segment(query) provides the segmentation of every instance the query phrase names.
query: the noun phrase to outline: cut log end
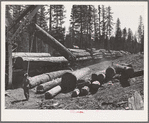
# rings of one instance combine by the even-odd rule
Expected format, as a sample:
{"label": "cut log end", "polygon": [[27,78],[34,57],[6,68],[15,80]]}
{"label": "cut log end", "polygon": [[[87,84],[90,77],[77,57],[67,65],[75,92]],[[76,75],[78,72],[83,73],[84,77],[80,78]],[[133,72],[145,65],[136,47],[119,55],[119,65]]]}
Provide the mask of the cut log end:
{"label": "cut log end", "polygon": [[77,80],[76,76],[71,73],[67,72],[69,73],[65,73],[62,77],[61,88],[62,86],[62,92],[65,93],[72,91],[76,88],[76,86],[77,82],[76,84]]}
{"label": "cut log end", "polygon": [[72,93],[72,97],[76,97],[79,96],[80,92],[80,91],[77,87]]}
{"label": "cut log end", "polygon": [[125,74],[128,78],[133,77],[134,73],[134,69],[131,67],[125,67],[125,70],[121,73],[124,74]]}
{"label": "cut log end", "polygon": [[100,82],[98,81],[94,81],[93,83],[92,81],[91,88],[96,90],[97,89],[100,87]]}
{"label": "cut log end", "polygon": [[102,74],[99,74],[98,77],[98,81],[102,83],[103,83],[104,79],[105,81],[106,76],[103,72]]}
{"label": "cut log end", "polygon": [[98,80],[98,78],[97,74],[93,73],[91,76],[91,80],[94,81]]}
{"label": "cut log end", "polygon": [[87,95],[88,94],[90,89],[89,88],[88,86],[84,86],[81,90],[81,91],[80,95],[83,96]]}
{"label": "cut log end", "polygon": [[37,93],[43,93],[44,91],[44,90],[43,86],[39,85],[38,87],[37,85],[36,92]]}
{"label": "cut log end", "polygon": [[106,77],[108,78],[112,78],[116,73],[115,69],[112,67],[108,67],[106,70]]}

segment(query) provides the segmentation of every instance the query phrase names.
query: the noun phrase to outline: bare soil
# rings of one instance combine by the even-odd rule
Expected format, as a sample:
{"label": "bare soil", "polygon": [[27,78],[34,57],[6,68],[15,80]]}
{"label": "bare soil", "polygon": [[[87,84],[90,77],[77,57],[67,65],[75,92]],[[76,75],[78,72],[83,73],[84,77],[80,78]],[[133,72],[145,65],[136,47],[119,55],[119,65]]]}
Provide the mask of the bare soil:
{"label": "bare soil", "polygon": [[[136,77],[129,80],[130,82],[130,86],[123,88],[120,84],[118,80],[110,81],[104,84],[102,88],[101,86],[95,94],[89,94],[86,96],[81,96],[72,98],[71,96],[71,92],[66,94],[61,93],[56,96],[52,99],[45,99],[44,94],[36,94],[36,88],[31,89],[30,92],[30,97],[28,101],[25,101],[24,93],[22,88],[13,89],[11,90],[7,90],[5,94],[5,108],[8,109],[57,109],[57,110],[61,109],[68,110],[72,109],[95,110],[125,110],[128,106],[128,98],[131,97],[134,92],[134,91],[138,91],[142,97],[143,101],[144,99],[144,78],[145,77],[141,76],[140,77]],[[112,62],[117,63],[125,63],[132,64],[133,67],[135,71],[142,70],[144,69],[144,61],[143,63],[144,58],[143,54],[131,54],[133,55],[129,55],[121,57],[117,59],[113,60],[98,61],[98,63],[95,63],[91,65],[88,64],[90,63],[84,63],[80,64],[80,67],[84,67],[86,66],[90,68],[93,72],[100,70],[104,70],[109,66],[110,66]]]}

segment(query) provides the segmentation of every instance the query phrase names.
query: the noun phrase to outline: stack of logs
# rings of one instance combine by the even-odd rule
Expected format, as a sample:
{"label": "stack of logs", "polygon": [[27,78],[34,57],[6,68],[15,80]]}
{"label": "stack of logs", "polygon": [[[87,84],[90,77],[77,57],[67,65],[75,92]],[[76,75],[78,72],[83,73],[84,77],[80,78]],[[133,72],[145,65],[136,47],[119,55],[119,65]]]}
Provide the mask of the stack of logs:
{"label": "stack of logs", "polygon": [[[29,61],[30,63],[30,68],[31,70],[40,68],[45,67],[50,67],[54,65],[55,66],[59,66],[61,65],[65,67],[67,66],[69,61],[64,57],[62,56],[52,56],[48,53],[37,53],[19,52],[14,52],[12,53],[12,57],[14,64],[14,68],[17,69],[27,69],[28,63]],[[92,50],[74,49],[67,49],[76,57],[76,61],[81,61],[95,59],[100,59],[104,57],[116,57],[116,54],[118,57],[120,53],[121,54],[123,54],[121,52],[124,52],[123,55],[125,52],[123,51],[119,52],[117,51],[112,51],[108,52],[103,49],[97,50]],[[120,55],[121,57],[122,55]]]}
{"label": "stack of logs", "polygon": [[[134,72],[132,65],[128,64],[113,64],[106,69],[102,71],[98,71],[94,73],[91,73],[91,71],[88,67],[76,70],[77,71],[63,70],[58,71],[42,74],[37,76],[31,77],[28,78],[29,83],[30,85],[30,89],[36,87],[36,92],[39,93],[45,93],[45,97],[46,99],[50,99],[52,98],[61,92],[63,93],[67,93],[72,92],[72,97],[83,96],[84,96],[90,93],[94,93],[98,91],[99,88],[109,81],[116,78],[120,80],[120,83],[122,87],[126,87],[131,85],[130,84],[128,80],[133,77],[142,76],[143,74],[143,70],[141,71]],[[84,79],[82,78],[87,77]]]}
{"label": "stack of logs", "polygon": [[128,80],[134,77],[142,76],[144,74],[143,71],[144,70],[138,71],[134,71],[134,70],[131,64],[112,64],[112,66],[110,66],[105,70],[101,71],[97,71],[97,72],[91,74],[91,77],[87,78],[83,80],[79,80],[81,81],[81,84],[78,80],[78,83],[76,87],[72,93],[72,97],[83,96],[84,96],[90,93],[94,93],[97,92],[100,87],[105,83],[114,79],[119,79],[119,81],[122,87],[126,87],[130,86],[130,81]]}

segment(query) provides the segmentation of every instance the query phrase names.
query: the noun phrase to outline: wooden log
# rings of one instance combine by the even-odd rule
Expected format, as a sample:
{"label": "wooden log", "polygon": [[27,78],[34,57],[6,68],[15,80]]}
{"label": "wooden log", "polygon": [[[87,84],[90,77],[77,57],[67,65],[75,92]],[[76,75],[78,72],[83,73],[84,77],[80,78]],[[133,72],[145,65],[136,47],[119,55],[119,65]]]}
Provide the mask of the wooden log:
{"label": "wooden log", "polygon": [[81,61],[93,59],[92,58],[91,56],[87,56],[85,57],[81,57],[76,59],[77,61]]}
{"label": "wooden log", "polygon": [[61,85],[62,89],[62,92],[65,93],[72,91],[76,88],[77,82],[77,81],[83,77],[84,76],[90,73],[92,71],[88,68],[83,68],[72,72],[68,72],[63,75],[62,77],[62,81]]}
{"label": "wooden log", "polygon": [[42,40],[46,43],[48,44],[56,50],[69,61],[75,61],[76,59],[74,55],[69,51],[71,50],[69,50],[58,41],[48,33],[45,31],[40,27],[36,24],[33,23],[28,26],[28,31],[29,29],[30,33],[33,33],[36,29],[36,36]]}
{"label": "wooden log", "polygon": [[14,67],[18,69],[26,69],[29,61],[30,63],[30,68],[33,69],[39,67],[41,67],[55,64],[59,64],[63,63],[67,64],[68,63],[67,59],[66,59],[63,57],[17,57],[15,63],[14,62]]}
{"label": "wooden log", "polygon": [[36,53],[22,52],[13,52],[12,54],[12,58],[23,57],[49,57],[52,56],[48,53]]}
{"label": "wooden log", "polygon": [[103,55],[96,55],[98,56],[93,56],[94,59],[102,59],[103,57]]}
{"label": "wooden log", "polygon": [[62,89],[61,90],[61,86],[57,85],[59,86],[56,86],[50,90],[45,93],[45,99],[51,99],[59,93],[60,93]]}
{"label": "wooden log", "polygon": [[86,52],[79,52],[81,53],[77,52],[79,53],[73,53],[73,56],[74,54],[77,58],[80,57],[90,56],[90,53]]}
{"label": "wooden log", "polygon": [[125,68],[125,66],[130,67],[132,67],[132,64],[121,63],[120,65],[124,66]]}
{"label": "wooden log", "polygon": [[91,80],[88,78],[83,78],[85,79],[81,79],[77,81],[77,88],[80,89],[85,86],[90,86],[91,84]]}
{"label": "wooden log", "polygon": [[60,85],[61,81],[61,78],[57,78],[57,79],[44,83],[37,86],[36,91],[38,93],[43,93],[58,85]]}
{"label": "wooden log", "polygon": [[59,71],[58,71],[47,73],[32,77],[29,78],[30,88],[32,88],[38,85],[52,80],[56,78],[60,77],[64,74],[68,72],[70,72],[70,70],[61,70]]}
{"label": "wooden log", "polygon": [[105,77],[105,70],[101,71],[98,71],[94,73],[91,75],[91,80],[93,81],[97,81],[95,80],[102,82],[104,81]]}
{"label": "wooden log", "polygon": [[103,55],[103,53],[99,52],[95,53],[97,52],[93,53],[93,55]]}
{"label": "wooden log", "polygon": [[113,67],[109,66],[106,70],[105,72],[107,80],[108,79],[112,79],[113,77],[116,73],[115,68],[112,66]]}
{"label": "wooden log", "polygon": [[86,50],[82,49],[75,49],[67,48],[72,52],[88,52]]}
{"label": "wooden log", "polygon": [[130,86],[130,81],[129,81],[127,76],[123,75],[121,75],[120,78],[120,83],[122,87],[126,87]]}
{"label": "wooden log", "polygon": [[124,74],[123,75],[125,74],[125,76],[129,77],[128,78],[132,77],[134,73],[134,69],[131,67],[126,66],[118,64],[114,64],[111,66],[115,69],[116,73],[120,74]]}
{"label": "wooden log", "polygon": [[130,78],[142,76],[144,75],[144,70],[140,70],[142,71],[135,71],[132,77]]}
{"label": "wooden log", "polygon": [[91,88],[95,90],[96,90],[101,86],[99,81],[94,81],[93,83],[92,81]]}
{"label": "wooden log", "polygon": [[80,94],[81,96],[85,96],[89,94],[90,88],[87,86],[85,86],[81,89]]}
{"label": "wooden log", "polygon": [[80,89],[76,88],[72,93],[73,94],[70,96],[75,97],[79,96],[80,92]]}

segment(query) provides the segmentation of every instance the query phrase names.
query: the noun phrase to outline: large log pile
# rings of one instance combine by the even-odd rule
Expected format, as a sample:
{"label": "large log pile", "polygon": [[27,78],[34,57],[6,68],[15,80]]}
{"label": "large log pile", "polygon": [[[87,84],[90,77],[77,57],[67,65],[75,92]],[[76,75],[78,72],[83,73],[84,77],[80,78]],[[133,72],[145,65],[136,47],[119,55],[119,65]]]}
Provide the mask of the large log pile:
{"label": "large log pile", "polygon": [[[84,96],[90,93],[96,93],[101,86],[109,81],[113,81],[111,80],[115,78],[115,75],[120,74],[120,78],[119,78],[121,86],[123,87],[127,87],[123,85],[125,85],[129,86],[131,85],[128,85],[128,81],[123,81],[126,80],[130,79],[133,77],[143,76],[143,70],[134,72],[132,65],[122,64],[113,64],[113,65],[109,67],[102,71],[98,71],[94,73],[91,74],[91,70],[88,68],[84,68],[74,71],[67,71],[69,70],[63,71],[59,71],[43,74],[37,76],[31,77],[28,78],[29,83],[31,88],[37,86],[36,91],[38,93],[45,93],[45,97],[46,99],[50,99],[52,98],[61,92],[64,93],[72,92],[72,97],[80,96]],[[125,79],[123,78],[125,75]]]}

